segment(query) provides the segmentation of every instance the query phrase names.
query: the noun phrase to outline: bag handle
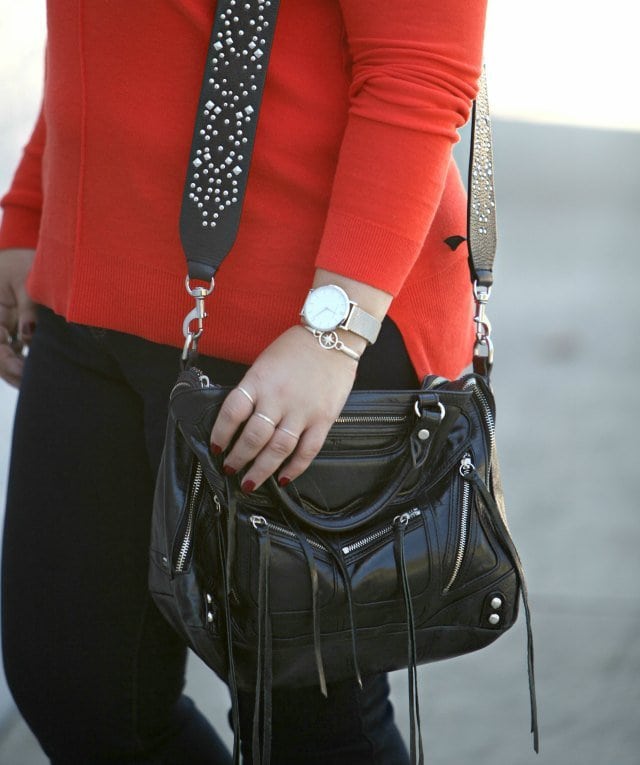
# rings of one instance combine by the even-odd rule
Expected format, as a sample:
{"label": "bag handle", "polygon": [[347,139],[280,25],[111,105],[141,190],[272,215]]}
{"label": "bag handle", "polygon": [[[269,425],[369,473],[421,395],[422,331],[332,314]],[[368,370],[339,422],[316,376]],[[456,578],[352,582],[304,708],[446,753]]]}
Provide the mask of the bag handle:
{"label": "bag handle", "polygon": [[415,404],[416,418],[407,436],[408,448],[393,476],[384,482],[384,486],[375,498],[359,509],[350,508],[348,514],[343,515],[333,512],[326,517],[309,511],[302,503],[296,501],[288,489],[281,488],[273,476],[269,480],[268,485],[276,501],[302,523],[318,531],[325,531],[335,533],[354,531],[363,525],[370,524],[382,510],[386,509],[406,483],[411,474],[423,466],[436,444],[446,437],[450,429],[457,420],[464,404],[469,399],[469,393],[456,405],[448,403],[445,407],[436,393],[420,392]]}
{"label": "bag handle", "polygon": [[[188,267],[187,290],[197,304],[185,319],[183,329],[185,337],[184,361],[190,348],[195,351],[198,338],[203,330],[204,300],[213,289],[215,274],[233,245],[237,236],[278,10],[280,0],[250,0],[240,3],[235,0],[218,0],[204,71],[186,177],[180,217],[180,236]],[[490,339],[490,324],[484,313],[493,280],[493,267],[496,249],[495,199],[493,181],[492,135],[484,67],[479,80],[479,90],[472,108],[472,130],[469,163],[467,230],[469,265],[477,308],[475,320],[477,331],[474,365],[477,372],[488,375],[491,367],[493,350]],[[190,278],[210,282],[209,289],[190,287]],[[195,330],[190,327],[194,320],[198,322]]]}
{"label": "bag handle", "polygon": [[383,490],[374,500],[358,510],[351,510],[348,515],[340,516],[336,513],[326,517],[310,512],[302,504],[298,502],[284,489],[280,487],[273,476],[268,481],[268,485],[279,505],[289,512],[298,520],[314,530],[335,533],[355,531],[363,525],[371,523],[383,509],[388,508],[389,504],[397,494],[414,468],[410,460],[405,458],[393,478],[386,482]]}

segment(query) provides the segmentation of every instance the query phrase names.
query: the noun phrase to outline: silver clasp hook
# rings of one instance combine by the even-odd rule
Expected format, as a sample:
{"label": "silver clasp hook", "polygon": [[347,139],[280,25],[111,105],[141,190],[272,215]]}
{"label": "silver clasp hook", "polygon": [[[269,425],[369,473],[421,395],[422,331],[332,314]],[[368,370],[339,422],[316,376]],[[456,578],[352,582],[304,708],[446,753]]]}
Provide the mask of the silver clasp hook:
{"label": "silver clasp hook", "polygon": [[[189,276],[187,275],[185,282],[185,287],[188,294],[195,299],[195,306],[185,317],[183,324],[183,333],[185,340],[182,356],[182,360],[186,361],[190,349],[196,350],[197,345],[197,341],[204,331],[203,319],[207,316],[205,309],[205,299],[210,295],[216,285],[212,276],[209,287],[191,287]],[[192,322],[197,322],[197,327],[194,331],[191,327]]]}
{"label": "silver clasp hook", "polygon": [[476,312],[474,317],[474,321],[476,325],[476,342],[474,348],[474,361],[478,362],[489,371],[493,364],[493,356],[494,352],[493,343],[491,339],[491,323],[486,314],[486,307],[491,294],[491,287],[479,285],[475,280],[473,286],[473,291],[476,304]]}

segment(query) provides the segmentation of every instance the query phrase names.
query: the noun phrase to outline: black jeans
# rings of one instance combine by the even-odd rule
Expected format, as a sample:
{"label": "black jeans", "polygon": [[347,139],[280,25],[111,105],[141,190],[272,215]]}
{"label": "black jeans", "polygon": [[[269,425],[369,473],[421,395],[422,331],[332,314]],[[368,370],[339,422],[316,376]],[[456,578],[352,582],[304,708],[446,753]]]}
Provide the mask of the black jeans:
{"label": "black jeans", "polygon": [[[169,393],[178,371],[179,351],[126,334],[71,324],[43,308],[25,369],[16,415],[3,549],[3,646],[7,679],[18,706],[54,765],[110,763],[160,765],[217,765],[230,762],[230,755],[207,721],[182,693],[186,652],[183,644],[158,613],[147,592],[148,542],[154,478],[162,449]],[[316,688],[274,693],[273,764],[278,765],[402,765],[408,761],[405,748],[394,722],[385,675],[367,680],[361,692],[352,681],[331,686],[327,702]],[[417,382],[397,329],[387,320],[379,341],[362,357],[357,382],[358,387],[414,387]],[[215,382],[231,386],[241,379],[245,366],[205,357],[200,364]],[[250,731],[252,698],[241,698],[243,730]],[[245,762],[252,760],[245,748]]]}

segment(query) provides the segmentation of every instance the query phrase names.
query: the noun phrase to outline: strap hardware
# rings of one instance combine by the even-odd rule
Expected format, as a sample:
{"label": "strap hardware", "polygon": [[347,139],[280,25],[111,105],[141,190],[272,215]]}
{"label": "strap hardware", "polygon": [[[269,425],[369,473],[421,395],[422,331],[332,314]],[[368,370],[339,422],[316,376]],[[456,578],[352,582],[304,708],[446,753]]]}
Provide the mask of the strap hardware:
{"label": "strap hardware", "polygon": [[[205,309],[205,300],[213,291],[215,284],[213,276],[211,279],[209,287],[191,287],[189,276],[185,278],[185,287],[188,294],[195,299],[195,306],[185,317],[183,324],[183,333],[185,340],[182,356],[182,360],[186,361],[190,350],[196,351],[197,347],[197,342],[204,330],[203,320],[207,315]],[[197,322],[197,329],[193,330],[191,326],[193,321]]]}
{"label": "strap hardware", "polygon": [[473,287],[473,291],[476,304],[476,312],[474,317],[474,321],[476,325],[476,341],[474,347],[473,357],[474,361],[474,369],[480,369],[482,374],[488,375],[491,370],[493,363],[494,348],[491,338],[491,323],[486,313],[486,307],[491,294],[491,286],[480,285],[478,281],[474,281]]}

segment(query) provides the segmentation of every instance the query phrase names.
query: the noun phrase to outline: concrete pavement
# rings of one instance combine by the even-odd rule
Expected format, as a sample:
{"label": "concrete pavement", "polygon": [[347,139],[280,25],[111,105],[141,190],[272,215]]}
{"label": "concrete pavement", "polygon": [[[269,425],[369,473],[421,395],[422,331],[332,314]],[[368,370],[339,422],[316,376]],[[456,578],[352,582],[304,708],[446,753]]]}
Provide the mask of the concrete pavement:
{"label": "concrete pavement", "polygon": [[[531,592],[541,728],[541,755],[536,758],[530,747],[524,630],[522,622],[498,643],[476,654],[421,669],[424,730],[428,765],[639,765],[640,644],[638,463],[636,434],[640,420],[640,345],[638,338],[640,262],[637,231],[640,202],[640,135],[509,123],[496,124],[496,169],[500,244],[495,293],[490,309],[496,347],[495,385],[498,403],[498,437],[511,527],[525,564]],[[227,690],[196,659],[191,663],[188,687],[199,704],[226,733]],[[0,739],[0,764],[37,765],[45,762],[22,723],[13,721]],[[392,677],[397,715],[405,731],[408,720],[404,672]]]}

